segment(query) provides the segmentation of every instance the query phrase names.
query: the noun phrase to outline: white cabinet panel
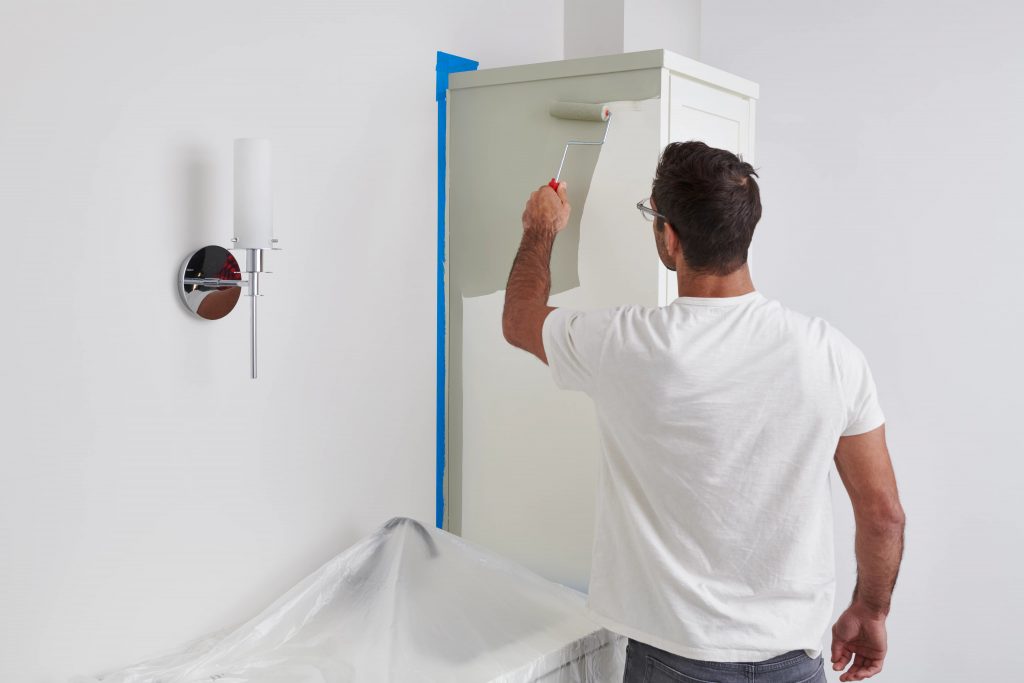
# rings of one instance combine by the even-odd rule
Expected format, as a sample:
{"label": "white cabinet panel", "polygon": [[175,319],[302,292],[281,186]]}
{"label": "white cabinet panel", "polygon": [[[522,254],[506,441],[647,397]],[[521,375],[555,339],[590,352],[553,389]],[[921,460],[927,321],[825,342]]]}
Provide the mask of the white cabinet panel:
{"label": "white cabinet panel", "polygon": [[670,141],[701,140],[712,146],[727,149],[746,157],[749,151],[751,114],[750,99],[731,92],[712,87],[684,76],[674,75],[670,81]]}

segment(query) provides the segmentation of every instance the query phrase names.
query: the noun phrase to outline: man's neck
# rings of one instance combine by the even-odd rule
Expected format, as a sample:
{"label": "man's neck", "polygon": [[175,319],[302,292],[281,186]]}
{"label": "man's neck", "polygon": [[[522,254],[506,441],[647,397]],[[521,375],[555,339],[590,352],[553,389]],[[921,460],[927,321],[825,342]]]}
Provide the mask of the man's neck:
{"label": "man's neck", "polygon": [[739,296],[755,291],[748,266],[745,264],[738,269],[727,275],[713,275],[694,273],[683,267],[677,269],[677,276],[679,296],[714,298],[732,297]]}

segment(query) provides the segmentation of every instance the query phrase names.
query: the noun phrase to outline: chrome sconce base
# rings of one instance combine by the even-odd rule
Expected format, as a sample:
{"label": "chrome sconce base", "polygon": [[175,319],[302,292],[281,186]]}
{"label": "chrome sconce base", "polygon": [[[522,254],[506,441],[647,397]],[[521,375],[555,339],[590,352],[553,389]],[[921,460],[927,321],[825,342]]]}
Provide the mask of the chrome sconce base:
{"label": "chrome sconce base", "polygon": [[250,299],[250,333],[251,377],[256,380],[258,374],[257,332],[258,328],[258,298],[261,294],[260,287],[260,276],[265,272],[263,255],[264,249],[246,249],[246,263],[244,272],[229,250],[217,245],[209,245],[194,252],[186,258],[179,272],[178,291],[186,307],[196,316],[206,320],[216,320],[224,317],[235,308],[244,287]]}

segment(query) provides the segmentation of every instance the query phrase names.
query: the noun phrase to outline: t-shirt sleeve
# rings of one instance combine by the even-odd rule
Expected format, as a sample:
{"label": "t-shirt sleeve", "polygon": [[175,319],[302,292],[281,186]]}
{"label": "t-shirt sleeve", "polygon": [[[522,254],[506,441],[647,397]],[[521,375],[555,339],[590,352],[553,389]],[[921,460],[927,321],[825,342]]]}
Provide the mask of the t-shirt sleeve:
{"label": "t-shirt sleeve", "polygon": [[548,314],[543,324],[542,337],[545,354],[555,383],[559,388],[586,392],[590,390],[599,374],[604,344],[615,309],[587,311],[580,311],[562,308],[556,308]]}
{"label": "t-shirt sleeve", "polygon": [[878,398],[876,386],[865,356],[853,343],[847,343],[841,363],[842,381],[845,403],[847,409],[846,426],[841,436],[853,436],[871,431],[882,425],[885,420]]}

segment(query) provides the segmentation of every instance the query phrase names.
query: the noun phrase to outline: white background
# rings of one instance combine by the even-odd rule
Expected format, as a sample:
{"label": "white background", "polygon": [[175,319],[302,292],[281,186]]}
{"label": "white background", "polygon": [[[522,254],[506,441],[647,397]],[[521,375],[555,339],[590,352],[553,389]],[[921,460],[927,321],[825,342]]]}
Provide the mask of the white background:
{"label": "white background", "polygon": [[[562,58],[562,16],[549,2],[269,2],[37,2],[0,0],[0,224],[5,292],[0,331],[0,682],[47,683],[129,662],[250,616],[317,566],[395,514],[434,521],[436,197],[435,51],[441,49],[497,66]],[[275,144],[276,226],[284,251],[271,257],[262,300],[262,379],[248,380],[248,314],[243,307],[219,323],[193,320],[179,301],[173,282],[186,252],[231,237],[232,138],[266,136]]]}
{"label": "white background", "polygon": [[[434,50],[442,49],[479,59],[486,68],[562,57],[562,9],[543,2],[311,2],[40,3],[0,0],[0,212],[6,284],[0,353],[0,681],[42,683],[121,664],[248,616],[329,557],[394,514],[434,518],[435,153]],[[755,241],[758,288],[798,309],[826,316],[862,346],[872,362],[890,424],[890,441],[908,515],[907,556],[890,619],[892,654],[882,680],[906,682],[1012,679],[1021,668],[1020,505],[1023,321],[1019,299],[1022,86],[1021,10],[1011,3],[716,1],[703,3],[701,59],[761,83],[757,152],[766,212]],[[278,234],[286,251],[273,256],[263,298],[263,379],[248,381],[245,312],[213,324],[191,319],[182,309],[172,282],[187,251],[230,237],[231,138],[263,135],[274,140]],[[852,522],[840,497],[840,597],[852,589]]]}
{"label": "white background", "polygon": [[[742,1],[718,0],[702,3],[702,60],[759,82],[757,158],[765,213],[755,235],[753,274],[757,288],[799,310],[826,317],[860,345],[870,360],[887,417],[890,446],[907,516],[906,553],[889,620],[891,655],[879,680],[898,682],[1018,680],[1024,660],[1020,640],[1024,595],[1019,573],[1024,532],[1020,486],[1024,440],[1021,436],[1024,323],[1020,293],[1024,227],[1021,123],[1024,119],[1024,47],[1018,34],[1024,18],[1020,5],[1007,2],[952,3],[905,0],[898,2]],[[849,599],[854,579],[852,517],[838,476],[834,478],[838,527],[839,611]]]}

